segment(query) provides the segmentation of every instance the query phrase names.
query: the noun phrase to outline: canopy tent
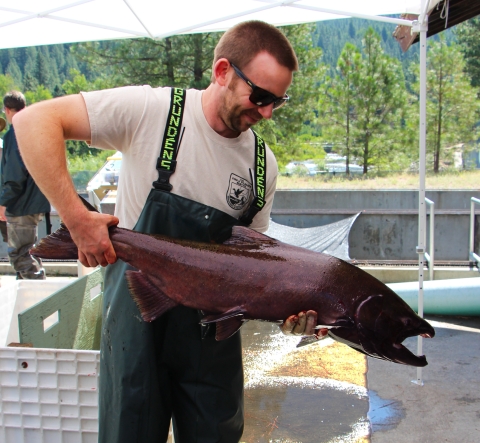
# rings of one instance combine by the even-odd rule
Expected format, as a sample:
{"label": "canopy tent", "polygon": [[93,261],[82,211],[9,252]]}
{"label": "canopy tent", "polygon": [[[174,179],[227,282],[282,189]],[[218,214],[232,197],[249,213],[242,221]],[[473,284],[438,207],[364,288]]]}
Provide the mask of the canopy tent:
{"label": "canopy tent", "polygon": [[[456,25],[477,15],[480,14],[480,0],[449,0],[438,3],[435,8],[430,8],[428,16],[428,24],[427,37],[430,37],[446,29]],[[411,28],[407,26],[399,25],[393,34],[397,41],[405,52],[413,43],[419,42],[419,37],[418,32],[411,32]],[[414,14],[403,14],[402,18],[409,20],[416,20],[418,17]]]}
{"label": "canopy tent", "polygon": [[[263,20],[276,25],[286,25],[298,23],[312,22],[351,16],[391,21],[393,20],[377,16],[391,14],[420,14],[421,10],[420,0],[337,0],[333,2],[326,0],[244,0],[240,2],[220,0],[181,0],[171,1],[137,0],[27,0],[0,0],[0,48],[18,47],[60,43],[139,37],[162,38],[176,34],[215,31],[222,31],[241,21],[253,19]],[[408,21],[400,20],[394,22],[408,25]],[[431,6],[442,0],[431,0]]]}
{"label": "canopy tent", "polygon": [[[239,2],[220,0],[177,0],[173,2],[148,0],[17,0],[13,3],[9,0],[0,0],[0,48],[139,37],[147,37],[157,39],[177,34],[222,31],[241,21],[256,19],[279,25],[313,22],[337,18],[354,17],[388,22],[404,28],[403,36],[409,36],[412,28],[420,43],[420,125],[419,168],[420,172],[419,189],[419,226],[417,251],[419,259],[419,315],[423,317],[423,280],[426,222],[425,184],[426,150],[426,41],[428,29],[428,17],[442,6],[443,13],[448,13],[452,7],[458,7],[462,14],[457,23],[479,14],[471,5],[477,4],[478,0],[338,0],[243,0]],[[421,368],[418,368],[416,382],[422,385]],[[403,20],[383,16],[391,14],[402,14]],[[418,337],[418,355],[422,354],[422,338]]]}

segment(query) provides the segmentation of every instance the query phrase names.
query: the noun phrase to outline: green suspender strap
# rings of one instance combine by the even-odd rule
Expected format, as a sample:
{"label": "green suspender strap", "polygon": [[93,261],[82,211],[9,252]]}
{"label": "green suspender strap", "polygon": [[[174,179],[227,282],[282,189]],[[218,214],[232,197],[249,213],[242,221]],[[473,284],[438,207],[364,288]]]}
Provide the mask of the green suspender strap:
{"label": "green suspender strap", "polygon": [[163,190],[168,192],[172,190],[172,186],[169,182],[170,177],[175,171],[177,162],[176,159],[183,134],[182,123],[184,113],[186,97],[186,91],[180,88],[172,88],[170,108],[166,124],[160,155],[157,160],[156,168],[159,175],[158,180],[153,183],[154,188]]}
{"label": "green suspender strap", "polygon": [[254,197],[247,211],[240,217],[240,221],[247,226],[251,224],[255,215],[265,206],[265,186],[267,169],[266,160],[266,153],[265,144],[263,140],[256,132],[252,130],[255,137],[255,169],[253,175],[251,169],[250,172],[252,181],[253,195]]}

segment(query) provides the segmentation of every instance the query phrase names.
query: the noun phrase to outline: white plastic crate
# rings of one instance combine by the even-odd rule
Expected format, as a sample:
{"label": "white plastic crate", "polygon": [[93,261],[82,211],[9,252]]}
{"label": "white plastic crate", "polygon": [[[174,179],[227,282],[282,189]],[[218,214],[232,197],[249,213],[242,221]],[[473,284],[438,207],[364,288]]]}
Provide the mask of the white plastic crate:
{"label": "white plastic crate", "polygon": [[0,345],[5,346],[0,348],[0,443],[96,443],[98,439],[98,383],[99,351],[14,347],[5,347],[9,344],[19,342],[18,323],[18,314],[45,299],[60,289],[77,284],[81,287],[85,287],[85,280],[92,277],[86,276],[73,282],[49,280],[45,281],[22,281],[0,288]]}
{"label": "white plastic crate", "polygon": [[19,280],[4,286],[0,287],[0,346],[6,346],[11,343],[19,343],[18,320],[18,314],[34,305],[60,289],[72,282],[68,280]]}
{"label": "white plastic crate", "polygon": [[0,441],[7,443],[96,443],[98,439],[98,394],[97,390],[99,359],[99,351],[83,351],[33,348],[0,348]]}

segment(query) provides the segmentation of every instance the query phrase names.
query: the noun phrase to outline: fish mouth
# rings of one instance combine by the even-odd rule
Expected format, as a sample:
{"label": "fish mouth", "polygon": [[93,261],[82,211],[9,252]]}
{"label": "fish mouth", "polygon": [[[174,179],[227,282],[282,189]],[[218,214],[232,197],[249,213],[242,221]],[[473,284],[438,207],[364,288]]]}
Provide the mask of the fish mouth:
{"label": "fish mouth", "polygon": [[420,336],[424,338],[433,338],[435,335],[435,331],[433,327],[429,323],[423,319],[421,319],[421,325],[409,330],[408,329],[399,333],[394,341],[394,345],[401,345],[406,339],[411,337]]}
{"label": "fish mouth", "polygon": [[394,362],[419,367],[423,367],[428,364],[425,356],[423,355],[419,356],[410,351],[403,343],[407,338],[420,336],[424,338],[433,338],[435,335],[435,331],[428,323],[424,321],[425,324],[421,326],[421,328],[414,330],[405,332],[398,336],[396,340],[392,342],[393,352],[388,352],[384,353],[385,358]]}
{"label": "fish mouth", "polygon": [[395,337],[391,337],[390,339],[378,340],[375,333],[364,328],[354,329],[346,328],[342,327],[329,329],[328,334],[332,338],[353,348],[371,357],[416,367],[423,367],[428,364],[425,355],[417,356],[402,343],[408,338],[418,336],[429,338],[434,337],[436,331],[426,321],[422,320],[422,324],[418,327],[409,329],[400,333]]}

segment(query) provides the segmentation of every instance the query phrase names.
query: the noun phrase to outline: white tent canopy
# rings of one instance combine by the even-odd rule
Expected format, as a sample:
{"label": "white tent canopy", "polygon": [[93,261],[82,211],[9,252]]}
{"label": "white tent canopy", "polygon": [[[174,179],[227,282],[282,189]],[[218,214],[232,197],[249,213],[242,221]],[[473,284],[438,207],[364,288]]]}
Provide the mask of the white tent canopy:
{"label": "white tent canopy", "polygon": [[[379,15],[410,13],[419,15],[421,11],[421,0],[324,0],[244,0],[240,1],[224,0],[76,0],[0,0],[0,48],[18,47],[87,41],[140,37],[161,38],[176,34],[215,31],[222,31],[241,21],[253,19],[263,20],[276,25],[286,25],[298,23],[313,22],[344,17],[357,17],[382,19]],[[404,20],[384,19],[399,24],[409,24]],[[430,8],[437,4],[441,0],[430,0]]]}

